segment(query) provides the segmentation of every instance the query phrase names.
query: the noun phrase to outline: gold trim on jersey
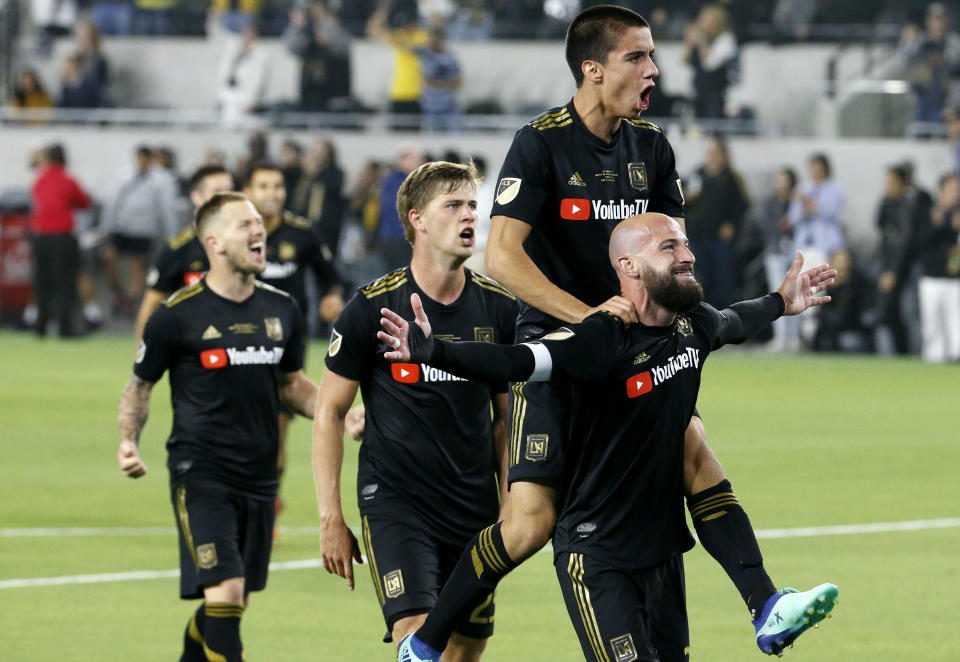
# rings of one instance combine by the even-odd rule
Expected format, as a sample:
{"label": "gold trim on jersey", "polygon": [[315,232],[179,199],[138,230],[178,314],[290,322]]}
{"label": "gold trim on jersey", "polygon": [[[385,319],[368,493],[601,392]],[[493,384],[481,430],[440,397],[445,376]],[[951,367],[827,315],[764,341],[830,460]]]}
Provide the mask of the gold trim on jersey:
{"label": "gold trim on jersey", "polygon": [[367,516],[362,516],[362,534],[365,548],[367,554],[369,567],[379,603],[382,608],[385,604],[385,600],[376,561],[368,520]]}
{"label": "gold trim on jersey", "polygon": [[565,107],[560,110],[552,113],[547,113],[528,124],[539,131],[551,128],[556,128],[568,125],[573,122],[568,109]]}
{"label": "gold trim on jersey", "polygon": [[168,245],[171,250],[177,250],[188,243],[196,237],[195,229],[191,226],[188,226],[168,241]]}
{"label": "gold trim on jersey", "polygon": [[514,396],[510,438],[510,465],[511,467],[519,463],[523,436],[522,429],[526,411],[527,402],[522,390],[527,382],[516,382],[511,387]]}
{"label": "gold trim on jersey", "polygon": [[275,293],[280,294],[287,297],[292,297],[288,292],[266,283],[258,280],[254,281],[255,286],[266,291]]}
{"label": "gold trim on jersey", "polygon": [[663,134],[662,128],[655,124],[647,121],[637,119],[635,120],[627,120],[632,126],[639,128],[651,130]]}
{"label": "gold trim on jersey", "polygon": [[198,281],[198,282],[180,289],[175,292],[165,301],[165,305],[170,308],[203,291],[203,281]]}
{"label": "gold trim on jersey", "polygon": [[186,505],[186,489],[185,485],[178,485],[175,491],[177,517],[184,539],[186,545],[190,553],[194,563],[198,568],[198,561],[189,522],[189,516]]}
{"label": "gold trim on jersey", "polygon": [[504,287],[495,281],[479,274],[473,273],[472,276],[472,281],[480,287],[507,297],[512,300],[516,300],[516,297]]}
{"label": "gold trim on jersey", "polygon": [[382,294],[396,289],[408,281],[406,268],[402,268],[384,276],[367,286],[360,288],[360,292],[367,298],[370,299]]}
{"label": "gold trim on jersey", "polygon": [[584,628],[596,658],[600,662],[610,662],[599,627],[594,609],[592,604],[589,590],[583,581],[584,571],[582,554],[571,553],[569,558],[567,571],[570,578],[574,595]]}
{"label": "gold trim on jersey", "polygon": [[312,223],[309,219],[299,216],[288,211],[284,211],[282,218],[282,223],[302,229],[311,229]]}

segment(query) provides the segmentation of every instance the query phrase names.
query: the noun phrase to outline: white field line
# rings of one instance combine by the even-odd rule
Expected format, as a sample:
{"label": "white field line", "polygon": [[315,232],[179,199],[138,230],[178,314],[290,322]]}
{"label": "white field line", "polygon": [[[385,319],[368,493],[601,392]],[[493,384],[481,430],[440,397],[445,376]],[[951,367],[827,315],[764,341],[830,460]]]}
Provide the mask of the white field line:
{"label": "white field line", "polygon": [[[940,519],[792,528],[788,529],[756,529],[757,538],[768,539],[846,535],[943,529],[960,527],[960,518],[944,518]],[[0,580],[0,589],[114,582],[170,578],[176,578],[179,574],[178,568],[169,570],[137,571],[114,573]],[[173,527],[119,527],[115,528],[19,529],[0,529],[0,537],[62,536],[154,535],[158,534],[171,535],[176,531]],[[270,570],[274,572],[322,567],[322,560],[315,558],[271,563]],[[281,534],[314,534],[318,532],[318,527],[280,527]],[[542,551],[551,549],[548,544]]]}

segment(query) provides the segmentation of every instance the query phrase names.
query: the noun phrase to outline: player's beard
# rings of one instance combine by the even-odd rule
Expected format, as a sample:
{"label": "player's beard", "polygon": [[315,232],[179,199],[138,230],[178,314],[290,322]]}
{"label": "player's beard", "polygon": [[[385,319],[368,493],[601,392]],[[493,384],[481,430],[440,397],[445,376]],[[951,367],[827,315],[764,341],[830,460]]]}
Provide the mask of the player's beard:
{"label": "player's beard", "polygon": [[653,301],[667,310],[674,313],[687,313],[703,301],[703,290],[701,284],[695,280],[678,280],[674,274],[686,270],[682,268],[676,268],[666,273],[660,273],[646,265],[642,266],[642,277],[647,291]]}

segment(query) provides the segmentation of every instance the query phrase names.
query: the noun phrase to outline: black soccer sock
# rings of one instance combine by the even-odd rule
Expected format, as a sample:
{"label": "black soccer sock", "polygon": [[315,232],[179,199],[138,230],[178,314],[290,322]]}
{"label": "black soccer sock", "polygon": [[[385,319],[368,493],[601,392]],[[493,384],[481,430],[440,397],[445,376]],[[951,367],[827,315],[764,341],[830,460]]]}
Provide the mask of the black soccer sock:
{"label": "black soccer sock", "polygon": [[424,623],[416,633],[417,638],[439,651],[444,650],[458,620],[467,615],[492,593],[501,579],[518,565],[507,554],[500,531],[501,523],[499,522],[481,531],[468,545],[443,588],[439,597]]}
{"label": "black soccer sock", "polygon": [[184,633],[184,639],[183,652],[179,662],[206,662],[207,659],[203,647],[203,630],[205,623],[205,613],[204,609],[205,605],[202,601],[197,610],[191,615]]}
{"label": "black soccer sock", "polygon": [[775,587],[764,569],[762,555],[749,519],[734,495],[729,480],[724,480],[718,484],[688,498],[687,503],[700,542],[712,557],[718,561],[736,586],[751,613],[754,620],[758,617],[767,598],[775,592]]}
{"label": "black soccer sock", "polygon": [[243,662],[243,650],[240,635],[240,622],[244,608],[240,605],[225,603],[207,603],[205,609],[206,619],[203,632],[206,656],[208,660],[223,660],[227,662]]}

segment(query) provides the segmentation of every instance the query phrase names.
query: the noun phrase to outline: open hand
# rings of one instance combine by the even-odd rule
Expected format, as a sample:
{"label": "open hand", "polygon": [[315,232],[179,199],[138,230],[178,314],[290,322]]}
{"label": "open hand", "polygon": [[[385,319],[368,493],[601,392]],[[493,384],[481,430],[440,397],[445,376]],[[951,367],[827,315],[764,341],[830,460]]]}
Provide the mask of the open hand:
{"label": "open hand", "polygon": [[[384,354],[385,359],[393,361],[411,361],[412,355],[410,337],[410,324],[399,315],[386,308],[382,308],[380,322],[385,331],[377,331],[377,337],[394,350]],[[412,294],[410,300],[414,315],[414,321],[427,340],[431,337],[431,328],[418,294]],[[414,351],[418,348],[414,346]]]}
{"label": "open hand", "polygon": [[822,305],[831,301],[831,296],[820,294],[833,283],[838,272],[825,264],[801,272],[803,265],[803,254],[797,250],[795,259],[783,282],[777,291],[783,299],[785,306],[784,315],[797,315],[812,307]]}

